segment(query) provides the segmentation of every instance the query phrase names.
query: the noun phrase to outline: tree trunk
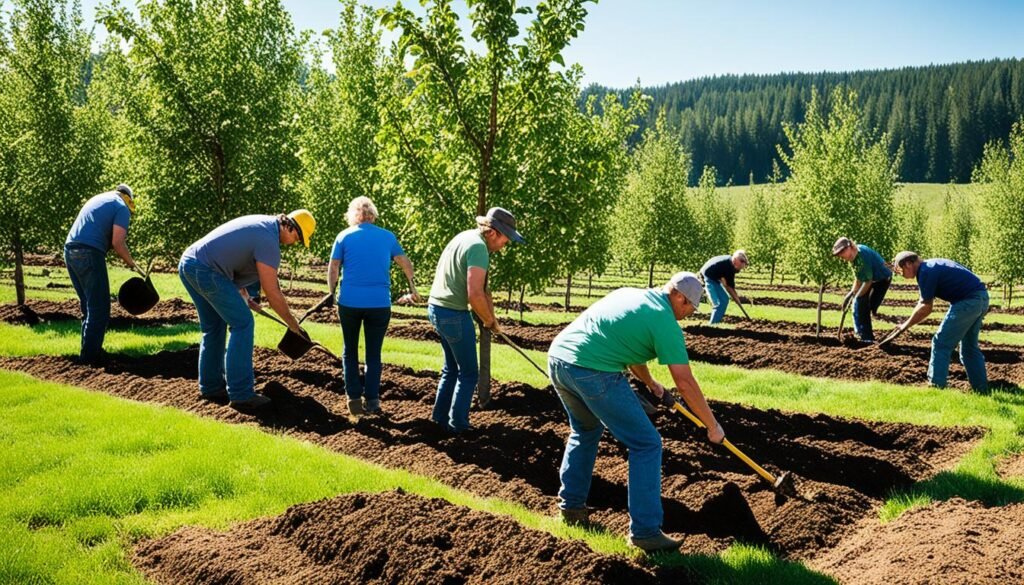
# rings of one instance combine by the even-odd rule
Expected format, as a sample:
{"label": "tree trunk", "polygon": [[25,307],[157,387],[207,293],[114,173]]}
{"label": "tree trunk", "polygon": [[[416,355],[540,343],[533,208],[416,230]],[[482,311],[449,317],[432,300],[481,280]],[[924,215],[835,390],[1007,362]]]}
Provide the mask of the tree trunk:
{"label": "tree trunk", "polygon": [[1014,286],[1012,282],[1008,285],[1009,289],[1008,296],[1006,306],[1008,308],[1012,305],[1013,293],[1013,288]]}
{"label": "tree trunk", "polygon": [[817,312],[816,337],[820,337],[821,329],[822,308],[823,296],[826,286],[826,282],[824,279],[820,284],[819,290]]}
{"label": "tree trunk", "polygon": [[653,280],[655,264],[654,262],[651,262],[649,266],[649,270],[648,274],[649,280],[648,284],[648,288],[653,288]]}
{"label": "tree trunk", "polygon": [[593,272],[588,273],[588,291],[587,296],[588,298],[592,298],[592,288],[593,276]]}
{"label": "tree trunk", "polygon": [[520,324],[525,324],[523,316],[524,308],[524,301],[526,286],[525,284],[520,287],[519,302],[519,318]]}
{"label": "tree trunk", "polygon": [[770,275],[770,285],[773,285],[774,281],[776,267],[776,263],[774,261],[771,263],[770,270],[771,270]]}
{"label": "tree trunk", "polygon": [[567,277],[567,281],[565,294],[564,301],[564,311],[569,313],[570,309],[571,300],[572,278],[572,273],[570,272]]}
{"label": "tree trunk", "polygon": [[15,231],[13,242],[13,249],[15,258],[14,275],[14,281],[16,293],[16,301],[18,306],[25,305],[25,287],[23,267],[24,263],[24,253],[20,235],[20,231]]}

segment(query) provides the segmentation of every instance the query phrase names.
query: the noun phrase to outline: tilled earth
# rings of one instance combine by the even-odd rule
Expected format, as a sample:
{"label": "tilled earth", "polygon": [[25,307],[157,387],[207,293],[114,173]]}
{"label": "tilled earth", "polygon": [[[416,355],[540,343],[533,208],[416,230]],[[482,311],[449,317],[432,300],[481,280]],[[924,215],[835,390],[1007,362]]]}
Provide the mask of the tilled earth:
{"label": "tilled earth", "polygon": [[[638,585],[657,582],[653,571],[625,558],[596,554],[581,542],[558,539],[546,533],[525,528],[512,519],[471,510],[437,499],[428,499],[398,491],[378,494],[352,494],[292,507],[280,516],[241,523],[225,533],[201,528],[186,528],[164,538],[140,543],[132,559],[148,578],[159,583],[293,583],[314,584],[411,583],[489,584],[509,583],[580,584],[629,582]],[[681,582],[678,570],[671,580]]]}
{"label": "tilled earth", "polygon": [[[512,500],[539,512],[554,513],[559,482],[557,473],[568,429],[565,413],[552,391],[504,382],[493,387],[491,408],[471,414],[477,430],[468,437],[453,437],[429,421],[437,380],[435,374],[387,366],[381,387],[386,416],[348,419],[340,371],[327,357],[312,354],[296,362],[267,349],[256,349],[257,389],[273,399],[273,404],[255,416],[199,399],[195,379],[199,351],[192,349],[138,357],[114,354],[102,370],[80,366],[64,355],[0,359],[0,368],[19,370],[35,376],[99,390],[127,398],[162,403],[229,422],[257,424],[389,467],[403,468],[485,496]],[[772,471],[790,470],[797,479],[803,499],[778,499],[758,477],[724,449],[707,443],[704,433],[674,413],[662,412],[655,421],[664,438],[663,499],[666,532],[685,535],[684,552],[717,552],[737,540],[762,546],[788,558],[809,558],[833,546],[892,491],[929,476],[964,452],[983,432],[974,428],[935,428],[759,410],[728,403],[712,403],[732,442]],[[589,502],[597,522],[615,533],[625,534],[628,526],[626,484],[628,468],[625,448],[607,436],[600,450]]]}

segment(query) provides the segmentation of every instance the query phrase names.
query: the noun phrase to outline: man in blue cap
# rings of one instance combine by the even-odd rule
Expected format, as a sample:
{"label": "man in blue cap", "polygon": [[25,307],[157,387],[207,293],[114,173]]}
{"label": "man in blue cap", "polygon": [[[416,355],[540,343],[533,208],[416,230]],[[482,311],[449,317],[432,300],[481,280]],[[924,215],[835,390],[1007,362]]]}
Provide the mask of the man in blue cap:
{"label": "man in blue cap", "polygon": [[966,370],[968,381],[975,391],[987,391],[988,387],[985,360],[979,346],[979,336],[984,316],[989,309],[989,295],[983,282],[969,269],[951,260],[945,259],[922,260],[914,251],[902,251],[895,258],[892,265],[907,279],[916,279],[920,293],[920,299],[911,315],[897,330],[899,334],[928,317],[932,311],[933,302],[936,297],[949,302],[950,306],[932,340],[932,347],[928,370],[928,379],[932,385],[941,388],[946,387],[951,351],[959,345],[960,360]]}
{"label": "man in blue cap", "polygon": [[696,275],[689,272],[676,273],[661,289],[620,288],[593,304],[557,335],[549,350],[549,376],[569,418],[570,432],[560,470],[561,487],[559,494],[562,519],[569,524],[583,524],[589,519],[586,504],[601,436],[606,427],[628,450],[628,503],[630,519],[630,544],[645,551],[676,550],[682,543],[662,532],[661,477],[662,440],[628,382],[625,371],[629,370],[659,398],[667,390],[651,376],[647,363],[655,358],[667,367],[686,404],[707,427],[708,440],[720,444],[726,436],[710,409],[690,368],[683,332],[677,321],[696,312],[702,295],[702,286]]}
{"label": "man in blue cap", "polygon": [[856,244],[847,237],[839,237],[831,250],[833,255],[844,261],[851,263],[855,277],[853,287],[844,298],[841,309],[846,310],[847,305],[853,299],[853,317],[855,333],[862,342],[874,343],[871,314],[877,315],[880,306],[891,284],[892,273],[880,255],[874,249],[862,244]]}
{"label": "man in blue cap", "polygon": [[68,234],[64,248],[64,259],[83,314],[79,360],[83,363],[97,366],[102,360],[103,352],[102,347],[110,314],[111,300],[109,280],[106,264],[106,253],[112,248],[130,269],[141,273],[126,244],[131,216],[135,209],[133,192],[128,185],[120,184],[114,190],[96,195],[89,199],[80,211]]}

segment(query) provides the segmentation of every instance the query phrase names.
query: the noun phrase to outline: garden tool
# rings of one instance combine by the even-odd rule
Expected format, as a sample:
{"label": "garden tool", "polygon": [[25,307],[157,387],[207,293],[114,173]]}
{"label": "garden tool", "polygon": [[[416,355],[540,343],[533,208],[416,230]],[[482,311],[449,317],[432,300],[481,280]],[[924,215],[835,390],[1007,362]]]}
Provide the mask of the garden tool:
{"label": "garden tool", "polygon": [[850,304],[850,300],[848,296],[844,301],[843,306],[841,318],[838,331],[838,336],[841,343],[843,339],[843,329],[845,321],[846,316],[849,310]]}
{"label": "garden tool", "polygon": [[548,374],[535,362],[516,344],[506,335],[502,332],[498,330],[497,335],[528,361],[531,365],[547,378]]}
{"label": "garden tool", "polygon": [[880,341],[875,347],[879,347],[894,340],[907,329],[901,326],[900,326]]}
{"label": "garden tool", "polygon": [[[799,498],[793,479],[787,471],[776,477],[752,460],[726,438],[722,443],[725,447],[740,459],[771,485],[774,492],[783,496]],[[658,401],[666,406],[679,412],[700,428],[706,428],[702,421],[683,406],[677,399],[674,394],[666,389],[660,400],[654,397]],[[653,398],[653,393],[648,390]]]}
{"label": "garden tool", "polygon": [[752,321],[752,320],[742,304],[737,300],[736,303],[745,317],[748,321]]}
{"label": "garden tool", "polygon": [[[284,336],[278,345],[278,349],[287,356],[293,360],[301,358],[304,355],[311,349],[315,349],[329,356],[334,360],[341,363],[340,359],[324,346],[311,340],[305,332],[301,335],[294,332],[288,327]],[[286,324],[276,317],[270,314],[261,308],[252,308],[253,311],[287,328]]]}
{"label": "garden tool", "polygon": [[307,309],[302,315],[298,321],[300,325],[307,317],[316,312],[320,309],[326,305],[331,301],[333,297],[333,293],[329,293],[314,305]]}
{"label": "garden tool", "polygon": [[117,297],[118,302],[125,311],[132,315],[138,316],[152,309],[158,302],[160,297],[152,283],[149,275],[154,259],[151,259],[146,271],[142,271],[137,265],[134,270],[141,275],[133,277],[123,283],[119,289]]}

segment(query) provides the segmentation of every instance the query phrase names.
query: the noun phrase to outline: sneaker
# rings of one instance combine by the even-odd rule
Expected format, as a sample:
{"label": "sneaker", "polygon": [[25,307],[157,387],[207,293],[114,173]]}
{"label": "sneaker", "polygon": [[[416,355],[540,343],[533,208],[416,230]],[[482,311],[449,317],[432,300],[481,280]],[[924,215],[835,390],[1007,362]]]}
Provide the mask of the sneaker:
{"label": "sneaker", "polygon": [[348,405],[349,411],[352,416],[359,416],[365,414],[365,412],[363,408],[361,399],[348,399]]}
{"label": "sneaker", "polygon": [[382,414],[382,411],[379,399],[374,399],[372,400],[366,400],[363,409],[365,414],[372,415],[378,415]]}
{"label": "sneaker", "polygon": [[589,524],[589,518],[590,510],[587,508],[574,508],[572,509],[560,509],[559,514],[561,519],[564,524],[572,526],[584,526]]}
{"label": "sneaker", "polygon": [[200,399],[214,401],[227,400],[229,397],[227,392],[224,388],[213,392],[207,393],[200,392]]}
{"label": "sneaker", "polygon": [[663,532],[659,531],[658,535],[642,538],[638,538],[631,536],[629,539],[631,546],[638,548],[646,552],[652,552],[678,550],[683,541],[671,538]]}
{"label": "sneaker", "polygon": [[249,398],[244,400],[233,400],[229,402],[229,406],[238,410],[250,411],[258,409],[267,405],[272,402],[270,398],[261,394],[256,394]]}

